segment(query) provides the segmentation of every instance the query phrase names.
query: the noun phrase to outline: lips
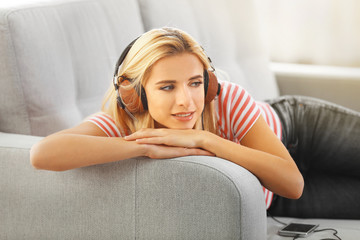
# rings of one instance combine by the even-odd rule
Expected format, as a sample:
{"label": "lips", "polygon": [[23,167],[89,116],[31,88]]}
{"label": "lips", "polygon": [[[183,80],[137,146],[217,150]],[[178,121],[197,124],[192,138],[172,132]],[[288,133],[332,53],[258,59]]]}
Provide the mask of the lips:
{"label": "lips", "polygon": [[175,114],[175,116],[180,117],[187,117],[191,115],[193,113],[185,113],[183,114]]}
{"label": "lips", "polygon": [[183,121],[189,121],[193,118],[194,114],[194,112],[179,112],[181,113],[172,114],[173,117],[178,120]]}

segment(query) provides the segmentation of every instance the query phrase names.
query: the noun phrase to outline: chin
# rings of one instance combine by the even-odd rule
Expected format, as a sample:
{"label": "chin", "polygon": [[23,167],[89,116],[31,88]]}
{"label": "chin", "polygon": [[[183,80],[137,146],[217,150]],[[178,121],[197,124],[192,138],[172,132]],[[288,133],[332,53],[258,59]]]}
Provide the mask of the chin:
{"label": "chin", "polygon": [[179,124],[164,124],[166,125],[159,123],[155,122],[155,128],[160,128],[177,129],[194,129],[195,127],[195,123],[189,123],[185,124],[187,123]]}
{"label": "chin", "polygon": [[195,123],[189,123],[187,124],[178,124],[176,128],[175,126],[174,128],[181,129],[194,129],[195,127]]}

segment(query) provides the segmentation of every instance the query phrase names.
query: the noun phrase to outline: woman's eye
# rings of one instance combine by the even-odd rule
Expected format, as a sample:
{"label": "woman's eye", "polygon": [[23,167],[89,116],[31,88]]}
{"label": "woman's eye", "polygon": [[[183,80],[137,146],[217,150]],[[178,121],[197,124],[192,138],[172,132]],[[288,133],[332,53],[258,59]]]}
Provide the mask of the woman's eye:
{"label": "woman's eye", "polygon": [[160,90],[163,90],[168,91],[174,89],[174,86],[172,85],[168,85],[161,87]]}
{"label": "woman's eye", "polygon": [[191,86],[197,87],[203,84],[203,82],[199,81],[191,83]]}

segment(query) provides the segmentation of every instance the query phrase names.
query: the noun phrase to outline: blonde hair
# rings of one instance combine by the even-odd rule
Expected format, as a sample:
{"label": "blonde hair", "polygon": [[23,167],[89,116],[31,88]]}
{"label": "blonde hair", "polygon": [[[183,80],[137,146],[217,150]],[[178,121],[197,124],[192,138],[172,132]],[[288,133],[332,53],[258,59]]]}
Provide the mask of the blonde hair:
{"label": "blonde hair", "polygon": [[[124,76],[132,80],[131,84],[124,88],[136,88],[141,89],[146,83],[151,71],[153,65],[162,58],[184,53],[190,53],[196,55],[203,65],[205,70],[211,68],[209,60],[202,48],[190,35],[183,31],[173,28],[152,29],[145,33],[137,39],[126,56],[122,64],[118,70],[118,76]],[[134,132],[142,128],[154,128],[154,121],[148,111],[134,114],[137,120],[135,122],[117,103],[117,92],[112,83],[105,96],[102,107],[102,111],[113,117],[117,126],[125,133],[129,132]],[[195,129],[202,129],[216,133],[216,121],[214,107],[214,100],[204,106],[203,119],[199,118],[195,125]]]}

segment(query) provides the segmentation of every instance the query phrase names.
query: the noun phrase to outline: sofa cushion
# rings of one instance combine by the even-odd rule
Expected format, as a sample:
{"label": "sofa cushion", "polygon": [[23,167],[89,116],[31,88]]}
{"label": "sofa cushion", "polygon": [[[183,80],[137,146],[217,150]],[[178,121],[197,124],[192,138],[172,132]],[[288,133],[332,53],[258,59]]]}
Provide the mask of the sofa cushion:
{"label": "sofa cushion", "polygon": [[256,14],[256,7],[254,1],[250,0],[244,0],[240,1],[236,0],[223,1],[213,0],[176,0],[172,1],[162,0],[139,0],[140,8],[144,23],[145,30],[166,26],[176,27],[184,30],[191,34],[195,39],[199,41],[213,61],[215,68],[223,70],[229,75],[228,80],[235,82],[241,85],[251,93],[255,99],[260,100],[276,97],[278,94],[277,86],[273,76],[268,67],[268,61],[267,52],[260,37],[258,18]]}
{"label": "sofa cushion", "polygon": [[36,3],[32,3],[25,6],[8,3],[0,5],[0,82],[1,86],[0,131],[44,136],[53,132],[76,125],[86,116],[100,110],[102,100],[106,89],[110,86],[113,68],[118,57],[129,41],[143,32],[142,22],[136,0],[106,0],[102,1],[82,0],[56,0],[56,2],[47,0]]}

